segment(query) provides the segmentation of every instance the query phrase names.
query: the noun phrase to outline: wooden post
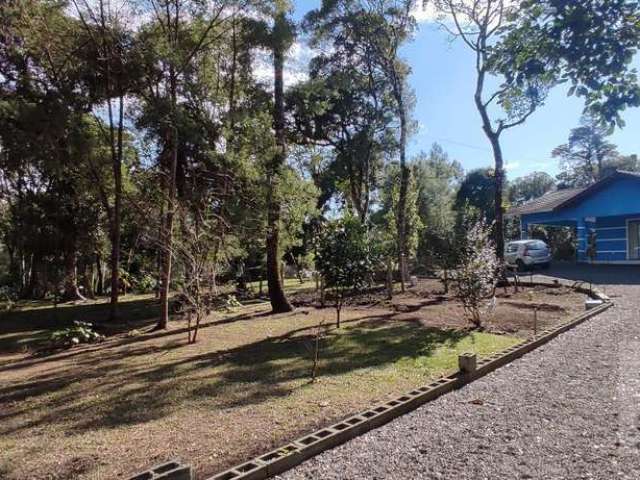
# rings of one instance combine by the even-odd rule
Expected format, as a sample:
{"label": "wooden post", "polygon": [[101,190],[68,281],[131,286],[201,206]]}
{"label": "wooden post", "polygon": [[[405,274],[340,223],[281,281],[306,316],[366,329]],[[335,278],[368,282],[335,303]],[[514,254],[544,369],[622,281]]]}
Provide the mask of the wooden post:
{"label": "wooden post", "polygon": [[538,316],[538,309],[537,306],[534,310],[534,337],[537,336],[537,332]]}

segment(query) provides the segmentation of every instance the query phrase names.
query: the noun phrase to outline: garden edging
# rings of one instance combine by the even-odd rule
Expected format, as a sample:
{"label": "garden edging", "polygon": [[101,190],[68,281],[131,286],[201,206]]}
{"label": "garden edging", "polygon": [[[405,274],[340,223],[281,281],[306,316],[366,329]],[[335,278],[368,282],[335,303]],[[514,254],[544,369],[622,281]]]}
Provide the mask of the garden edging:
{"label": "garden edging", "polygon": [[[613,304],[605,294],[595,289],[585,289],[575,284],[571,287],[603,302],[601,305],[557,325],[544,330],[534,337],[487,357],[478,360],[476,369],[471,372],[458,372],[434,381],[427,385],[413,390],[394,399],[381,403],[332,425],[299,438],[281,447],[207,478],[207,480],[263,480],[284,472],[296,466],[310,458],[380,426],[423,405],[455,389],[461,388],[467,384],[509,363],[548,342],[552,339],[610,308]],[[147,472],[143,472],[129,478],[129,480],[144,478],[159,480],[174,480],[173,476],[141,476]],[[526,286],[542,285],[547,286],[559,285],[556,281],[548,283],[539,281],[524,282],[520,281],[519,285]]]}

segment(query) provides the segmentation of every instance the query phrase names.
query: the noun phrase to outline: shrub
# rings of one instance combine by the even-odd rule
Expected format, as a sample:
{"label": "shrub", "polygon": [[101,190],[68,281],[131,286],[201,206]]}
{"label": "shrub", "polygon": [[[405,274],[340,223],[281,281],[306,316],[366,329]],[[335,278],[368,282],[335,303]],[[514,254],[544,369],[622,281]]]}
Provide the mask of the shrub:
{"label": "shrub", "polygon": [[[466,313],[472,323],[477,327],[482,327],[481,308],[488,298],[493,297],[498,276],[498,260],[495,253],[495,247],[491,239],[491,227],[481,220],[472,225],[469,229],[460,251],[459,263],[454,275],[456,295],[462,303]],[[490,305],[494,302],[486,302]]]}
{"label": "shrub", "polygon": [[345,297],[366,287],[369,283],[373,269],[374,261],[366,228],[356,218],[348,217],[341,220],[328,223],[323,230],[318,241],[316,261],[317,269],[323,276],[327,287],[333,290],[337,317],[337,327],[340,328],[340,314]]}
{"label": "shrub", "polygon": [[230,294],[229,296],[228,294],[223,307],[227,312],[232,312],[237,308],[242,307],[242,303],[237,299],[235,295]]}
{"label": "shrub", "polygon": [[137,292],[142,294],[151,293],[155,291],[156,287],[156,279],[150,275],[146,274],[139,278],[136,283],[135,288]]}
{"label": "shrub", "polygon": [[76,345],[86,343],[95,343],[103,340],[104,336],[93,330],[93,326],[91,323],[79,321],[74,321],[72,326],[57,330],[51,333],[49,339],[51,345],[57,348],[70,348]]}

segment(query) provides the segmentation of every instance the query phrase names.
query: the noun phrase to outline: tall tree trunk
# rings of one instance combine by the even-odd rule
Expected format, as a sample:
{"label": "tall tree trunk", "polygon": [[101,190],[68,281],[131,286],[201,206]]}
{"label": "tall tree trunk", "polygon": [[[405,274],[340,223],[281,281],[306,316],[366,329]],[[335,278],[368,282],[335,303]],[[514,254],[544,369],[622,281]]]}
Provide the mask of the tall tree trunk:
{"label": "tall tree trunk", "polygon": [[37,298],[38,289],[39,281],[39,265],[40,261],[38,256],[36,254],[32,254],[31,257],[28,279],[23,288],[21,294],[21,298]]}
{"label": "tall tree trunk", "polygon": [[97,275],[96,287],[95,290],[97,295],[100,296],[104,294],[104,279],[101,255],[99,252],[96,252],[95,260]]}
{"label": "tall tree trunk", "polygon": [[65,270],[63,290],[63,301],[80,300],[85,300],[85,297],[79,292],[77,277],[77,253],[75,249],[71,249],[64,254],[64,268]]}
{"label": "tall tree trunk", "polygon": [[115,188],[114,193],[114,201],[113,216],[111,230],[111,282],[110,305],[110,320],[114,320],[117,318],[118,310],[119,286],[120,280],[119,270],[120,266],[120,245],[122,194],[122,164],[124,120],[123,111],[124,105],[122,93],[119,97],[119,114],[117,130],[117,138],[114,138],[114,130],[113,113],[111,109],[111,102],[109,99],[109,111],[111,132],[112,154],[112,162]]}
{"label": "tall tree trunk", "polygon": [[494,155],[495,171],[495,235],[496,255],[502,264],[504,260],[504,209],[503,202],[504,176],[504,165],[501,147],[497,135],[490,138]]}
{"label": "tall tree trunk", "polygon": [[165,218],[163,236],[161,280],[160,292],[161,308],[161,315],[156,328],[159,329],[166,329],[168,324],[169,312],[169,301],[170,285],[172,265],[173,231],[174,217],[176,205],[176,180],[178,153],[178,133],[176,113],[177,115],[177,82],[175,71],[171,68],[170,77],[170,88],[172,107],[172,119],[173,123],[170,135],[170,163],[167,182],[168,182],[168,190],[167,209]]}
{"label": "tall tree trunk", "polygon": [[[287,299],[282,285],[280,271],[279,236],[281,205],[277,195],[277,188],[281,170],[286,158],[286,145],[285,132],[283,79],[284,59],[284,53],[281,47],[275,47],[273,52],[274,58],[274,124],[276,144],[276,150],[268,170],[267,215],[267,234],[266,238],[267,268],[267,281],[271,306],[274,313],[290,312],[294,309]],[[280,14],[276,21],[285,21],[284,14]]]}
{"label": "tall tree trunk", "polygon": [[503,199],[504,177],[504,165],[500,142],[501,127],[494,131],[487,109],[487,104],[484,103],[482,97],[486,73],[485,66],[486,60],[484,50],[485,46],[483,42],[482,51],[478,53],[479,57],[477,71],[476,87],[474,97],[476,107],[481,117],[485,134],[491,143],[494,159],[495,181],[494,198],[495,212],[495,225],[494,229],[495,235],[496,255],[501,265],[504,261],[504,214]]}
{"label": "tall tree trunk", "polygon": [[398,237],[398,262],[400,273],[400,277],[401,291],[404,292],[407,272],[407,267],[406,263],[407,259],[406,222],[406,207],[409,178],[410,173],[406,161],[407,125],[406,110],[404,102],[402,85],[400,83],[397,88],[396,98],[398,107],[398,112],[400,123],[400,180],[400,187],[398,205],[397,225]]}

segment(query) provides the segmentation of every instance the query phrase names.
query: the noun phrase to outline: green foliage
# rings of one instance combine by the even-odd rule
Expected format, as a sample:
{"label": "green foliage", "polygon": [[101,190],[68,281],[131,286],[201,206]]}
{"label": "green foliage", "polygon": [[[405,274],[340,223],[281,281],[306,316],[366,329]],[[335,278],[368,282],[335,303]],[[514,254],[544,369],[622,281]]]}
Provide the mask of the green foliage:
{"label": "green foliage", "polygon": [[156,287],[157,281],[153,276],[148,274],[143,274],[140,278],[136,279],[135,284],[135,290],[139,293],[150,293],[154,291]]}
{"label": "green foliage", "polygon": [[[400,167],[396,164],[390,164],[384,169],[385,174],[381,194],[381,208],[371,218],[378,231],[378,240],[384,244],[383,252],[393,257],[398,256],[397,244],[394,245],[398,230],[398,218],[400,187]],[[418,201],[419,193],[416,183],[415,176],[411,175],[409,181],[407,192],[405,218],[406,252],[411,258],[415,255],[423,225],[418,209]]]}
{"label": "green foliage", "polygon": [[317,244],[316,267],[323,277],[327,287],[333,290],[336,298],[336,309],[341,308],[345,295],[359,291],[369,285],[374,265],[374,260],[367,230],[357,219],[351,216],[347,216],[342,219],[329,222],[324,225]]}
{"label": "green foliage", "polygon": [[547,172],[533,172],[525,176],[517,178],[510,182],[509,191],[509,201],[513,204],[518,205],[539,197],[554,189],[555,185],[554,179]]}
{"label": "green foliage", "polygon": [[568,83],[568,94],[582,97],[588,110],[611,124],[623,125],[619,113],[626,107],[640,105],[640,89],[636,71],[632,64],[640,39],[640,3],[636,0],[601,0],[585,1],[563,0],[524,0],[517,3],[517,9],[504,28],[504,39],[495,50],[495,70],[502,72],[511,83],[521,85],[541,77],[552,83]]}
{"label": "green foliage", "polygon": [[94,343],[104,340],[104,336],[95,331],[91,323],[79,321],[74,321],[72,326],[50,332],[49,341],[50,345],[55,348],[70,348],[76,345],[87,343]]}
{"label": "green foliage", "polygon": [[439,144],[434,144],[428,154],[421,153],[415,162],[413,170],[418,194],[417,204],[418,214],[424,227],[420,235],[417,252],[419,268],[432,272],[434,267],[443,268],[449,268],[451,264],[450,260],[454,252],[456,217],[454,206],[456,192],[463,174],[462,166],[456,160],[452,160]]}
{"label": "green foliage", "polygon": [[481,217],[486,219],[490,223],[495,220],[495,177],[494,170],[489,168],[473,170],[467,173],[461,184],[456,196],[455,207],[457,211],[464,210],[465,206],[472,207],[480,212]]}
{"label": "green foliage", "polygon": [[586,186],[602,178],[605,172],[605,166],[614,161],[619,156],[616,147],[605,138],[612,132],[595,117],[588,115],[582,117],[580,126],[571,130],[568,142],[555,148],[552,153],[553,157],[559,158],[561,172],[557,177],[562,187],[571,188]]}

